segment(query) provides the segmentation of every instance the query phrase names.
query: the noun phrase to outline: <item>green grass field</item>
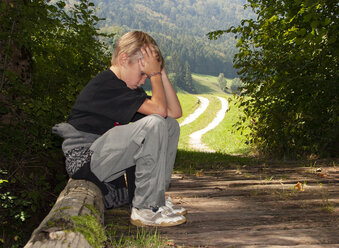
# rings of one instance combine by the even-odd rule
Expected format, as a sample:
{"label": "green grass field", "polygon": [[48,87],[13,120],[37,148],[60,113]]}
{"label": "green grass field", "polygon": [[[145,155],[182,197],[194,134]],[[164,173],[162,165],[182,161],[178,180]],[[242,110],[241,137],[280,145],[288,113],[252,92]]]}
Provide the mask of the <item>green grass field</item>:
{"label": "green grass field", "polygon": [[[194,132],[204,128],[213,120],[221,105],[220,101],[217,98],[210,95],[200,95],[207,98],[210,102],[210,103],[205,112],[200,115],[195,121],[182,127],[181,126],[181,130],[178,148],[184,150],[192,150],[189,146],[189,135]],[[185,107],[182,108],[185,109]]]}
{"label": "green grass field", "polygon": [[199,105],[199,100],[195,95],[184,93],[177,93],[179,99],[181,104],[183,113],[182,117],[178,119],[179,124],[180,123],[187,117],[197,109]]}
{"label": "green grass field", "polygon": [[237,121],[239,117],[239,109],[236,105],[235,99],[232,95],[229,99],[233,99],[229,103],[229,108],[227,112],[223,121],[214,129],[206,133],[202,138],[202,142],[218,152],[226,154],[235,155],[248,155],[250,152],[250,147],[246,144],[246,140],[245,135],[249,133],[247,129],[243,134],[239,131],[233,126]]}
{"label": "green grass field", "polygon": [[[219,125],[219,126],[202,136],[202,142],[218,152],[223,154],[236,155],[247,155],[250,151],[250,147],[246,143],[245,135],[236,130],[233,126],[237,121],[238,117],[240,114],[239,110],[235,103],[233,95],[227,94],[218,87],[217,81],[217,77],[208,75],[194,74],[192,75],[197,94],[193,95],[180,93],[178,95],[180,101],[183,109],[183,117],[177,120],[181,123],[187,116],[195,111],[198,106],[198,98],[194,96],[199,95],[209,99],[210,103],[206,111],[193,122],[185,126],[181,127],[181,133],[178,147],[180,150],[193,151],[189,146],[189,135],[194,132],[204,128],[212,121],[221,107],[221,102],[215,97],[218,96],[233,100],[229,104],[229,110],[226,114],[224,120]],[[195,102],[192,103],[192,98]]]}
{"label": "green grass field", "polygon": [[217,77],[208,75],[196,74],[192,74],[192,77],[195,89],[196,89],[197,94],[208,94],[212,95],[221,94],[225,94],[220,88],[218,85],[217,81]]}

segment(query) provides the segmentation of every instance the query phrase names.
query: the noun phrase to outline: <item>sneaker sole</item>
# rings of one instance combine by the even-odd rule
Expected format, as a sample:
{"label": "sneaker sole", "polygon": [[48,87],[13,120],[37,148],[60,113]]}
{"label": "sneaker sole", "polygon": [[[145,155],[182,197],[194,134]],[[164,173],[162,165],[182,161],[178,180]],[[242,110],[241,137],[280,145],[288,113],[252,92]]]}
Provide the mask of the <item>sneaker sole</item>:
{"label": "sneaker sole", "polygon": [[176,211],[172,208],[168,207],[171,209],[169,212],[178,216],[183,216],[187,214],[187,210],[186,209],[183,211],[182,212]]}
{"label": "sneaker sole", "polygon": [[140,220],[136,220],[130,219],[130,223],[136,226],[141,227],[147,226],[164,227],[168,227],[180,225],[185,223],[186,221],[186,219],[183,219],[174,223],[174,222],[163,223],[159,224],[148,224],[144,223]]}
{"label": "sneaker sole", "polygon": [[176,213],[174,214],[181,215],[186,215],[187,214],[187,210],[184,210],[186,211]]}

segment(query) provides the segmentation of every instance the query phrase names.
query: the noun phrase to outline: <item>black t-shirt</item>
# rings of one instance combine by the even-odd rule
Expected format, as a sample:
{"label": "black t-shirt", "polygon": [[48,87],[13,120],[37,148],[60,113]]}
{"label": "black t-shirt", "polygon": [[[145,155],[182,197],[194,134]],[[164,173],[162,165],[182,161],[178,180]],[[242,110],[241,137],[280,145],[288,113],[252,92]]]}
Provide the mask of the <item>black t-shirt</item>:
{"label": "black t-shirt", "polygon": [[118,78],[110,69],[109,69],[100,73],[91,80],[83,89],[80,93],[67,119],[67,122],[74,126],[77,130],[101,135],[113,127],[115,122],[122,124],[127,124],[145,116],[137,112],[137,111],[144,102],[147,96],[146,92],[141,87],[133,90],[127,87],[126,83]]}

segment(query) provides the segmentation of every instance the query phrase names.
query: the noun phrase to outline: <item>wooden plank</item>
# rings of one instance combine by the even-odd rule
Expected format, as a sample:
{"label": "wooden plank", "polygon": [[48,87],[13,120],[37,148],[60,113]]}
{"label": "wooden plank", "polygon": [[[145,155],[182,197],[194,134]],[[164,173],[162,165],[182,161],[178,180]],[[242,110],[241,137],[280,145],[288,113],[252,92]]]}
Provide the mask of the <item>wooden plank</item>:
{"label": "wooden plank", "polygon": [[77,224],[72,217],[76,216],[80,216],[84,218],[91,217],[95,217],[95,220],[102,226],[104,222],[104,206],[103,197],[99,188],[94,184],[88,181],[82,180],[74,180],[70,179],[65,188],[60,194],[53,207],[49,213],[36,229],[34,231],[30,239],[24,248],[36,248],[53,247],[64,248],[68,247],[75,248],[88,248],[92,247],[81,233],[75,231]]}

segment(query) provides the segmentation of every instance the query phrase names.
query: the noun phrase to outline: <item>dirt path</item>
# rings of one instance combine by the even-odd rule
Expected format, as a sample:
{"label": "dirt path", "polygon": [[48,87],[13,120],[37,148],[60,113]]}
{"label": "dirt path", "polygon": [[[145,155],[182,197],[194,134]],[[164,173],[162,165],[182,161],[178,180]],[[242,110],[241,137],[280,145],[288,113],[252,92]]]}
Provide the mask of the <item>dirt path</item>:
{"label": "dirt path", "polygon": [[[339,247],[339,167],[322,167],[321,171],[314,167],[301,167],[297,168],[270,166],[264,165],[258,166],[233,166],[236,168],[219,171],[212,171],[192,176],[177,174],[173,175],[169,194],[174,203],[181,205],[188,209],[187,223],[176,227],[157,229],[161,236],[169,239],[169,245],[176,247],[305,247]],[[128,223],[128,211],[116,210],[106,212],[105,223],[115,223],[126,230],[133,228]],[[301,183],[300,192],[296,186],[297,182]],[[120,224],[117,220],[121,220]]]}
{"label": "dirt path", "polygon": [[216,116],[208,125],[208,126],[191,134],[189,142],[191,147],[196,150],[206,152],[216,152],[212,149],[211,149],[203,143],[202,143],[201,139],[204,134],[218,126],[225,116],[225,114],[228,108],[228,102],[225,98],[219,97],[218,98],[221,102],[222,105],[221,108],[216,115]]}
{"label": "dirt path", "polygon": [[181,127],[190,123],[196,120],[207,108],[209,104],[209,100],[207,98],[199,96],[197,96],[199,99],[201,104],[200,105],[195,111],[195,112],[191,114],[186,118],[184,120],[180,125]]}
{"label": "dirt path", "polygon": [[[188,209],[187,220],[186,224],[173,228],[163,228],[159,230],[161,234],[174,242],[175,246],[194,247],[330,247],[339,247],[339,167],[332,167],[322,168],[322,172],[316,172],[316,168],[249,168],[245,168],[215,172],[207,172],[200,176],[194,176],[174,175],[170,193],[174,203],[180,204]],[[301,192],[295,185],[301,181]]]}

